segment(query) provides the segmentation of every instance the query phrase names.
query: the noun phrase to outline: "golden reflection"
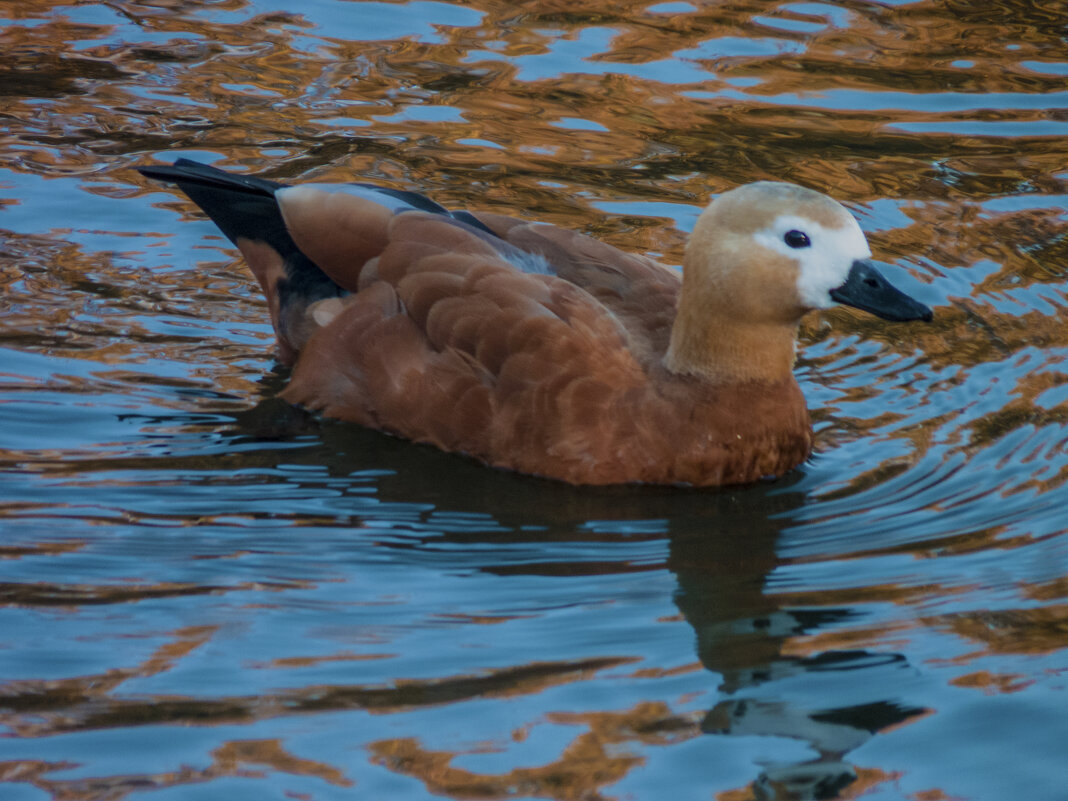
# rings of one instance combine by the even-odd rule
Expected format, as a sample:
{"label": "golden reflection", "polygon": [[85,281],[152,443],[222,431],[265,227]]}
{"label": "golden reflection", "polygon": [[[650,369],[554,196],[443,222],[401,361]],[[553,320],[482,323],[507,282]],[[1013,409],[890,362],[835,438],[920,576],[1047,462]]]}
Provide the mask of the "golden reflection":
{"label": "golden reflection", "polygon": [[988,695],[1012,693],[1021,691],[1034,684],[1034,680],[1029,679],[1019,674],[1000,674],[987,671],[980,671],[960,676],[949,682],[954,686],[978,689]]}
{"label": "golden reflection", "polygon": [[[185,766],[175,770],[149,774],[136,773],[79,779],[51,778],[50,773],[79,767],[73,763],[36,760],[21,760],[0,762],[0,782],[26,783],[62,801],[119,801],[131,794],[152,790],[180,787],[231,777],[246,779],[263,778],[268,774],[260,768],[268,768],[273,774],[315,778],[338,787],[351,788],[356,784],[337,769],[327,764],[296,756],[288,752],[277,739],[232,741],[212,751],[212,764],[202,769]],[[287,792],[287,797],[300,798],[304,796]]]}
{"label": "golden reflection", "polygon": [[208,770],[217,775],[240,775],[245,765],[262,765],[284,774],[308,776],[319,778],[333,785],[343,787],[352,787],[355,783],[344,776],[341,771],[325,763],[297,757],[285,750],[278,739],[254,740],[231,741],[212,752],[215,764]]}
{"label": "golden reflection", "polygon": [[963,801],[961,796],[949,793],[939,789],[933,789],[916,792],[911,797],[918,801]]}
{"label": "golden reflection", "polygon": [[951,664],[966,664],[979,657],[994,654],[1010,654],[1033,655],[1054,653],[1065,648],[1068,643],[1068,604],[1059,604],[1039,608],[980,611],[924,619],[927,626],[947,627],[959,636],[982,645],[982,650],[944,661]]}
{"label": "golden reflection", "polygon": [[464,752],[438,751],[424,748],[417,739],[409,737],[377,741],[369,745],[373,762],[396,772],[421,780],[430,792],[458,799],[502,799],[522,795],[571,801],[606,798],[601,792],[644,763],[644,758],[628,750],[627,746],[662,745],[692,738],[700,733],[696,723],[690,716],[677,716],[663,703],[643,703],[623,712],[574,713],[551,713],[545,716],[548,724],[583,727],[584,731],[565,745],[556,759],[538,767],[517,767],[500,774],[479,773],[454,766],[450,763]]}
{"label": "golden reflection", "polygon": [[1068,599],[1068,574],[1049,581],[1023,585],[1022,590],[1027,597],[1037,601],[1044,601]]}
{"label": "golden reflection", "polygon": [[8,545],[0,545],[0,559],[20,559],[26,557],[42,555],[57,555],[76,552],[86,547],[87,542],[76,540],[57,540],[59,541],[30,543],[23,545],[14,544]]}

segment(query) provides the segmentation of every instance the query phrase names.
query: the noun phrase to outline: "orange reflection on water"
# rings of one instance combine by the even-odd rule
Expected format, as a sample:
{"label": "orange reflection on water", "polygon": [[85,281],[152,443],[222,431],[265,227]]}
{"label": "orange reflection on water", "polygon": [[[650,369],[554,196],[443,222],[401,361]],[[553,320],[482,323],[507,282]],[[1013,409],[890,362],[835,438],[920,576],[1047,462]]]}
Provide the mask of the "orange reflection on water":
{"label": "orange reflection on water", "polygon": [[[262,778],[269,773],[291,776],[316,778],[338,787],[353,788],[354,782],[332,766],[312,760],[298,757],[288,752],[277,739],[231,741],[211,753],[212,764],[205,768],[186,767],[158,773],[134,773],[79,779],[53,778],[48,774],[79,767],[73,763],[26,760],[0,762],[0,782],[25,783],[64,801],[119,801],[129,795],[146,791],[189,786],[231,777],[245,779]],[[308,796],[286,793],[290,798],[300,798]]]}
{"label": "orange reflection on water", "polygon": [[[517,767],[500,774],[481,773],[453,766],[451,762],[464,752],[438,751],[425,748],[414,738],[400,738],[375,742],[368,745],[375,763],[423,782],[429,791],[459,799],[501,799],[523,795],[572,801],[601,798],[603,789],[622,779],[634,768],[644,763],[644,758],[628,751],[627,745],[663,745],[700,735],[697,722],[689,716],[677,716],[663,703],[644,703],[624,712],[573,713],[549,713],[544,723],[566,726],[580,726],[585,730],[565,744],[556,760],[536,767]],[[492,747],[496,751],[508,748],[503,743]]]}
{"label": "orange reflection on water", "polygon": [[953,686],[962,687],[968,687],[978,689],[989,695],[1019,692],[1035,683],[1019,674],[999,674],[988,671],[979,671],[973,673],[960,676],[950,682]]}

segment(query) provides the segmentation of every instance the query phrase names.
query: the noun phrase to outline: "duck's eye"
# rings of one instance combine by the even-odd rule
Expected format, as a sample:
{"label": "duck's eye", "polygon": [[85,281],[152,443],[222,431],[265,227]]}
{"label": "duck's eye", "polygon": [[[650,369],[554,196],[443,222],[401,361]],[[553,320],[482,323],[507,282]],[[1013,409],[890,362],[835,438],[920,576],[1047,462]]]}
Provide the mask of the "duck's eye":
{"label": "duck's eye", "polygon": [[811,243],[807,234],[799,230],[789,230],[784,236],[784,242],[790,247],[795,249],[809,247]]}

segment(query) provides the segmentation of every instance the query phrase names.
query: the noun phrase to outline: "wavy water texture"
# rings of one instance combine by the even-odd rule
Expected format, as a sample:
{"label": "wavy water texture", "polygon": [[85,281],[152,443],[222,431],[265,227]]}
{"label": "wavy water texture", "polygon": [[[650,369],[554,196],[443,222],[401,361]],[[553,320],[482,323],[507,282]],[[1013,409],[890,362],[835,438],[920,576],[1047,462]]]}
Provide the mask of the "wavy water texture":
{"label": "wavy water texture", "polygon": [[[663,799],[750,801],[830,798],[1060,801],[1064,796],[1065,666],[1068,653],[1068,105],[1065,14],[1056,3],[962,0],[790,2],[395,0],[62,2],[0,2],[0,778],[0,797],[92,801],[143,798]],[[292,409],[274,398],[288,377],[276,363],[265,301],[231,247],[180,193],[145,181],[133,168],[183,155],[280,180],[366,180],[429,193],[438,202],[551,221],[678,265],[687,232],[711,195],[749,181],[774,177],[827,191],[851,207],[895,282],[936,310],[933,324],[895,327],[843,308],[805,319],[797,371],[815,420],[818,448],[810,461],[780,482],[709,492],[643,487],[580,489],[514,475]]]}

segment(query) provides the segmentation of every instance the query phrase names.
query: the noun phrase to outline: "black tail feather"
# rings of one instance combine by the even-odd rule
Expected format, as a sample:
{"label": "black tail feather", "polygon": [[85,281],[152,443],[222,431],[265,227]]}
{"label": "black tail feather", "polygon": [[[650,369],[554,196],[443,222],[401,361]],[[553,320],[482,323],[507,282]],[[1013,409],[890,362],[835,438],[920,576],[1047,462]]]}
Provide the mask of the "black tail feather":
{"label": "black tail feather", "polygon": [[289,233],[274,195],[286,184],[255,177],[232,174],[202,163],[183,158],[170,165],[156,165],[138,168],[139,172],[150,178],[176,184],[191,200],[205,212],[229,240],[235,244],[239,238],[265,242],[280,254],[284,261],[287,278],[277,289],[283,309],[296,299],[306,304],[322,298],[348,294],[299,250]]}
{"label": "black tail feather", "polygon": [[283,184],[259,178],[231,174],[210,166],[186,159],[180,159],[172,165],[137,168],[146,177],[175,184],[208,215],[230,241],[236,244],[239,237],[268,243],[285,258],[298,251],[287,231],[274,194]]}
{"label": "black tail feather", "polygon": [[193,183],[225,189],[243,189],[249,193],[271,195],[278,189],[283,188],[285,184],[261,178],[230,173],[206,164],[179,157],[172,165],[154,165],[136,168],[146,177],[178,184]]}

